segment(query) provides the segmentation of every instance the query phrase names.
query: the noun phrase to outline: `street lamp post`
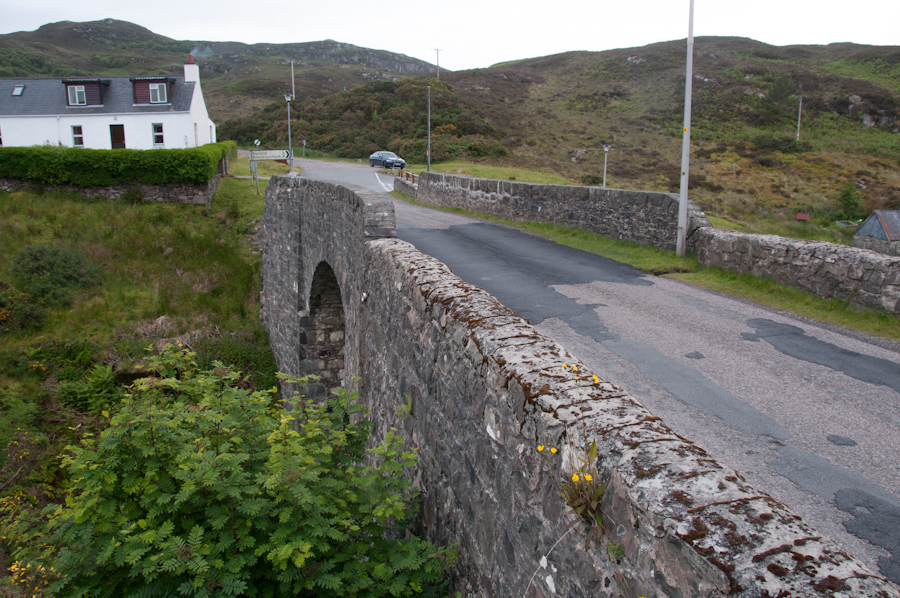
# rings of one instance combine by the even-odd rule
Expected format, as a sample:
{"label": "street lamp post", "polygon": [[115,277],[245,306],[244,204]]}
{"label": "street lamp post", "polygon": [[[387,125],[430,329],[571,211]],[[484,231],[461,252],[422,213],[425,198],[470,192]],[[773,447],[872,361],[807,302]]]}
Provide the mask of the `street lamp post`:
{"label": "street lamp post", "polygon": [[288,122],[288,131],[289,151],[290,155],[289,162],[289,174],[293,174],[293,155],[292,151],[291,128],[290,103],[294,96],[291,92],[286,92],[284,95],[287,104]]}
{"label": "street lamp post", "polygon": [[683,135],[678,220],[678,224],[676,240],[676,255],[682,258],[685,254],[685,250],[687,227],[687,209],[689,178],[689,164],[690,142],[692,85],[693,34],[694,1],[690,0],[689,19],[689,28],[687,46]]}
{"label": "street lamp post", "polygon": [[427,86],[428,92],[427,127],[427,146],[426,150],[427,166],[427,171],[430,172],[431,154],[431,134],[430,130],[431,124],[431,85]]}
{"label": "street lamp post", "polygon": [[604,154],[604,162],[603,181],[603,185],[602,183],[603,188],[607,188],[606,187],[607,163],[610,146],[609,144],[603,144]]}

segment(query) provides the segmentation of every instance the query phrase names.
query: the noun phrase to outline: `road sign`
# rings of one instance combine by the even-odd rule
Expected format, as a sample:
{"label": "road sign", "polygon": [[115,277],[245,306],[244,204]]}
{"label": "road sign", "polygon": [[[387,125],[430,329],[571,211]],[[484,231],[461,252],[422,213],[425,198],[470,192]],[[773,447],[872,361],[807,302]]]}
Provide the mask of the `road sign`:
{"label": "road sign", "polygon": [[251,161],[268,160],[289,160],[292,158],[292,154],[291,150],[283,150],[251,150],[250,155]]}

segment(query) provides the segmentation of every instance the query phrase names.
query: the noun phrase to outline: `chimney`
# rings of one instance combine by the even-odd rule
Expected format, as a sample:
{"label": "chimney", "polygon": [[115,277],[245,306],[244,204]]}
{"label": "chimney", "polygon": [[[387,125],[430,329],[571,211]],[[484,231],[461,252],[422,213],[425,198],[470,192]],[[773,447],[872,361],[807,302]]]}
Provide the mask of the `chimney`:
{"label": "chimney", "polygon": [[195,63],[193,55],[189,55],[187,63],[184,64],[184,68],[185,82],[198,82],[199,84],[200,78],[199,65]]}

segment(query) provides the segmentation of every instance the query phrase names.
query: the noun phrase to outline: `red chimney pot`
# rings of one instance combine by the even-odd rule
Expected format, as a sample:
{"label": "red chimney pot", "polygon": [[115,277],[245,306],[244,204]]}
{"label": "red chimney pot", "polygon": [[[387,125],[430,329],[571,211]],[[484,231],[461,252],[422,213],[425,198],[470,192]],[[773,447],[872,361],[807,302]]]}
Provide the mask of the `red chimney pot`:
{"label": "red chimney pot", "polygon": [[194,57],[191,53],[188,58],[188,63],[190,64],[194,64]]}

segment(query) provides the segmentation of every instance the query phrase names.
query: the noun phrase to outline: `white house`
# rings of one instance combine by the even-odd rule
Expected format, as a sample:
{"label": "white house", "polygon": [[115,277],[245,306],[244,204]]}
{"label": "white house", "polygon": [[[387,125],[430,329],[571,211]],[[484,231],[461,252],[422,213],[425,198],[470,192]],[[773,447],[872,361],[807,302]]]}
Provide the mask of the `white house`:
{"label": "white house", "polygon": [[199,69],[192,56],[184,67],[184,76],[173,76],[37,78],[0,78],[0,146],[57,145],[98,149],[120,149],[189,148],[217,141],[215,125],[209,117],[201,89]]}

